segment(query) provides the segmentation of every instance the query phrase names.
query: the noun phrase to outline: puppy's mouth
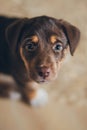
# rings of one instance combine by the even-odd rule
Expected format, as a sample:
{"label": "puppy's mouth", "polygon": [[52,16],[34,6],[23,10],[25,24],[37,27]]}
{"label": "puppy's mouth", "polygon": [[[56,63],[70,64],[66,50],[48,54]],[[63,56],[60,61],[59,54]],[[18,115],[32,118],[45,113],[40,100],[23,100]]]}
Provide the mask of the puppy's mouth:
{"label": "puppy's mouth", "polygon": [[48,83],[54,81],[56,79],[57,75],[55,76],[53,76],[47,79],[42,78],[38,77],[37,78],[36,80],[34,79],[37,83],[43,84],[44,83]]}
{"label": "puppy's mouth", "polygon": [[48,83],[49,81],[50,80],[43,79],[41,80],[36,80],[37,83]]}
{"label": "puppy's mouth", "polygon": [[35,81],[40,84],[47,83],[48,83],[52,80],[42,79],[36,79]]}
{"label": "puppy's mouth", "polygon": [[44,72],[38,71],[34,72],[36,71],[32,72],[31,73],[31,79],[32,79],[36,82],[41,84],[44,83],[48,83],[52,81],[57,77],[57,73],[55,72],[56,73],[52,73],[50,69],[46,70],[42,71]]}

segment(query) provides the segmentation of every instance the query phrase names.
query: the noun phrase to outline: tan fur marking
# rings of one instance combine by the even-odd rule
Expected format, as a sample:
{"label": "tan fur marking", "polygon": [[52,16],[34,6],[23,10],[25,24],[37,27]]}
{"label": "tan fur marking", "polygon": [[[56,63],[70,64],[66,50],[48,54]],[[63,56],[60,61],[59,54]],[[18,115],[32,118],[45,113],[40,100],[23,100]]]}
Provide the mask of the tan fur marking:
{"label": "tan fur marking", "polygon": [[28,93],[28,97],[30,100],[34,98],[35,98],[36,94],[36,92],[37,91],[33,90]]}
{"label": "tan fur marking", "polygon": [[53,43],[54,44],[57,40],[57,36],[56,35],[52,35],[50,38],[51,43]]}
{"label": "tan fur marking", "polygon": [[[26,93],[28,99],[30,100],[34,98],[35,98],[37,90],[38,90],[38,86],[39,86],[36,82],[32,81],[31,81],[27,83],[26,86],[23,91]],[[25,90],[25,88],[26,88],[26,89]]]}
{"label": "tan fur marking", "polygon": [[32,42],[37,43],[38,43],[39,40],[37,36],[35,35],[36,36],[32,36],[31,40],[32,38]]}
{"label": "tan fur marking", "polygon": [[23,50],[21,46],[20,50],[20,54],[25,66],[27,70],[28,72],[29,70],[28,64],[23,54]]}
{"label": "tan fur marking", "polygon": [[31,86],[25,86],[25,88],[23,88],[23,91],[28,99],[29,100],[30,100],[36,97],[36,95],[37,89],[32,89]]}

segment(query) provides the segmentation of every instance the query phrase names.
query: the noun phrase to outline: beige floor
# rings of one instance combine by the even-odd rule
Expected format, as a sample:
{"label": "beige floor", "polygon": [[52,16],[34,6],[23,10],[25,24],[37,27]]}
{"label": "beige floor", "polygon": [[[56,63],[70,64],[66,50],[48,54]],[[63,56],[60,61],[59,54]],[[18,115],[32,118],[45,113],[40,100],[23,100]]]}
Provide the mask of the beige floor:
{"label": "beige floor", "polygon": [[64,63],[61,68],[59,76],[57,80],[51,84],[44,86],[47,91],[48,91],[49,95],[49,100],[50,98],[48,105],[42,108],[32,108],[26,105],[21,102],[14,102],[10,100],[0,99],[0,130],[87,130],[87,0],[42,0],[44,1],[38,0],[33,1],[31,0],[0,0],[0,14],[10,15],[10,16],[31,17],[40,15],[44,15],[42,14],[53,16],[57,18],[61,18],[66,20],[70,22],[80,28],[81,32],[81,39],[80,44],[74,56],[75,57],[71,57],[69,53]]}

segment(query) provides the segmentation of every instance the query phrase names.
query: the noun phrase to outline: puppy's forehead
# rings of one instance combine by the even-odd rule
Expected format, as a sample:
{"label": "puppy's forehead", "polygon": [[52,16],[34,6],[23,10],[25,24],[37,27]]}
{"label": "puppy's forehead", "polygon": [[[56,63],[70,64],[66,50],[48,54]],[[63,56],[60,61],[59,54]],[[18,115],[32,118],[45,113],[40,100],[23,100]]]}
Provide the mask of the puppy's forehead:
{"label": "puppy's forehead", "polygon": [[27,34],[31,35],[29,36],[32,37],[32,41],[34,42],[38,42],[40,38],[41,39],[43,40],[50,39],[51,44],[52,43],[55,43],[58,37],[62,38],[63,37],[61,27],[60,29],[60,25],[57,25],[55,21],[56,20],[49,17],[43,16],[40,17],[32,18],[30,24],[29,22],[29,26],[27,28],[27,32],[28,30]]}
{"label": "puppy's forehead", "polygon": [[[56,25],[55,20],[52,19],[47,17],[43,17],[39,18],[36,18],[36,20],[33,20],[32,25],[33,26],[30,26],[31,33],[32,31],[34,34],[38,34],[40,36],[48,36],[55,35],[56,34],[61,35],[61,33],[60,28]],[[56,38],[55,36],[54,40]]]}
{"label": "puppy's forehead", "polygon": [[42,30],[46,31],[47,30],[51,30],[49,31],[58,29],[58,26],[56,24],[55,19],[53,19],[49,17],[45,16],[41,16],[41,17],[32,18],[30,21],[32,22],[29,22],[29,29],[32,31],[38,31],[38,32]]}

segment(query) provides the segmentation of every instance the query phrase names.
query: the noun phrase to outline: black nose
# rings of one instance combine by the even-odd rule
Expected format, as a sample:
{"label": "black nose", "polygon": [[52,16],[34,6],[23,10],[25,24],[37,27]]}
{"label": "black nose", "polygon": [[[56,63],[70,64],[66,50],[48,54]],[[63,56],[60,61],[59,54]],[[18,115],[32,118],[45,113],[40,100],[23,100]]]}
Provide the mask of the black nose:
{"label": "black nose", "polygon": [[38,72],[39,76],[45,79],[45,78],[49,77],[50,73],[50,68],[48,67],[39,67]]}

